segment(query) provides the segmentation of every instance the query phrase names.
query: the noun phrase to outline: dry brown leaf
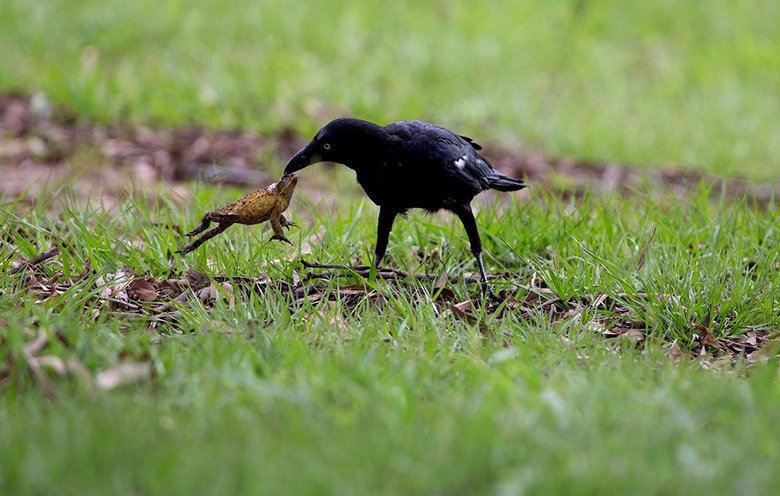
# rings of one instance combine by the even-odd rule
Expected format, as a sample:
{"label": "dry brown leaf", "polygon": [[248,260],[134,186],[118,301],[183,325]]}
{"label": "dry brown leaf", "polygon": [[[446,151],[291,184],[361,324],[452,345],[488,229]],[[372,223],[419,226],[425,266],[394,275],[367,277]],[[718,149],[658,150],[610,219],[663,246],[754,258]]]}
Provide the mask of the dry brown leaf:
{"label": "dry brown leaf", "polygon": [[594,299],[593,300],[590,306],[593,308],[598,308],[602,307],[609,297],[606,293],[601,293]]}
{"label": "dry brown leaf", "polygon": [[338,295],[342,297],[359,296],[367,296],[371,293],[362,288],[342,287],[338,289]]}
{"label": "dry brown leaf", "polygon": [[160,299],[164,299],[169,298],[174,294],[180,291],[175,279],[164,279],[157,282],[154,287]]}
{"label": "dry brown leaf", "polygon": [[443,302],[454,301],[456,297],[455,292],[448,286],[449,280],[448,274],[446,272],[442,272],[434,284],[435,301],[439,302]]}
{"label": "dry brown leaf", "polygon": [[128,297],[132,300],[141,301],[153,301],[159,299],[159,293],[152,284],[152,283],[143,278],[137,278],[129,283],[127,290]]}
{"label": "dry brown leaf", "polygon": [[747,354],[745,358],[746,358],[747,363],[752,364],[763,363],[768,361],[774,354],[774,353],[769,346],[764,346],[759,348],[752,352]]}
{"label": "dry brown leaf", "polygon": [[93,378],[89,370],[79,361],[74,358],[68,360],[66,367],[68,372],[71,373],[80,379],[84,385],[91,389],[94,388],[94,383]]}
{"label": "dry brown leaf", "polygon": [[479,319],[474,315],[473,311],[475,307],[473,301],[469,299],[456,304],[450,304],[450,308],[453,314],[459,319],[464,321],[470,325],[474,326],[478,326],[480,333],[484,335],[492,335],[493,333],[487,324],[480,319]]}
{"label": "dry brown leaf", "polygon": [[316,303],[320,301],[325,297],[322,293],[312,293],[314,294],[309,294],[304,297],[303,300],[304,300],[311,303]]}
{"label": "dry brown leaf", "polygon": [[90,274],[91,270],[91,259],[86,258],[82,265],[82,269],[78,276],[74,277],[74,282],[80,281],[86,278]]}
{"label": "dry brown leaf", "polygon": [[456,304],[451,304],[450,307],[453,311],[455,313],[459,315],[464,313],[469,310],[473,310],[474,306],[473,301],[469,299]]}
{"label": "dry brown leaf", "polygon": [[43,331],[39,331],[39,332],[35,339],[26,343],[25,344],[23,349],[24,353],[30,356],[34,356],[44,348],[48,343],[48,335]]}
{"label": "dry brown leaf", "polygon": [[100,297],[104,299],[113,298],[122,301],[129,301],[125,289],[133,279],[134,275],[133,270],[129,268],[125,268],[113,273],[98,277],[95,284],[99,290],[101,288]]}
{"label": "dry brown leaf", "polygon": [[543,299],[538,292],[532,291],[528,291],[525,295],[522,300],[522,305],[529,307],[533,307],[537,305]]}
{"label": "dry brown leaf", "polygon": [[226,281],[222,283],[221,282],[221,286],[228,296],[229,308],[234,308],[236,299],[234,293],[232,284]]}
{"label": "dry brown leaf", "polygon": [[327,325],[328,328],[337,331],[349,330],[350,326],[341,312],[336,307],[336,303],[330,301],[326,303],[328,310],[320,314]]}
{"label": "dry brown leaf", "polygon": [[134,363],[123,363],[100,372],[96,375],[95,380],[97,387],[102,390],[110,390],[124,384],[138,382],[152,378],[153,369],[150,363]]}
{"label": "dry brown leaf", "polygon": [[35,366],[42,368],[47,368],[52,370],[60,376],[64,376],[67,372],[68,368],[63,360],[56,356],[52,355],[45,355],[47,356],[33,357],[29,359],[31,365],[34,361]]}
{"label": "dry brown leaf", "polygon": [[203,288],[198,291],[198,297],[203,303],[210,302],[216,300],[217,290],[216,285],[212,284]]}
{"label": "dry brown leaf", "polygon": [[683,352],[675,340],[667,349],[666,353],[668,358],[675,362],[679,361],[683,355]]}
{"label": "dry brown leaf", "polygon": [[590,320],[584,327],[585,329],[599,333],[606,337],[613,337],[622,334],[619,328],[607,329],[606,325],[602,322],[595,320]]}
{"label": "dry brown leaf", "polygon": [[623,338],[628,340],[633,344],[638,344],[645,340],[645,334],[637,329],[627,329],[622,335]]}
{"label": "dry brown leaf", "polygon": [[701,340],[700,342],[704,345],[708,345],[713,346],[718,348],[722,348],[723,344],[718,341],[707,327],[699,323],[691,322],[691,325],[698,330],[700,334]]}
{"label": "dry brown leaf", "polygon": [[185,279],[189,285],[196,289],[200,289],[209,285],[210,281],[208,277],[204,274],[194,269],[186,269],[185,275]]}
{"label": "dry brown leaf", "polygon": [[315,233],[309,236],[301,242],[300,254],[303,256],[311,254],[313,251],[313,247],[320,244],[324,238],[325,233],[326,231],[324,226],[320,226],[319,230]]}
{"label": "dry brown leaf", "polygon": [[633,344],[639,343],[645,340],[645,333],[640,329],[626,326],[618,325],[606,331],[603,335],[607,338],[613,338],[618,337],[629,341]]}

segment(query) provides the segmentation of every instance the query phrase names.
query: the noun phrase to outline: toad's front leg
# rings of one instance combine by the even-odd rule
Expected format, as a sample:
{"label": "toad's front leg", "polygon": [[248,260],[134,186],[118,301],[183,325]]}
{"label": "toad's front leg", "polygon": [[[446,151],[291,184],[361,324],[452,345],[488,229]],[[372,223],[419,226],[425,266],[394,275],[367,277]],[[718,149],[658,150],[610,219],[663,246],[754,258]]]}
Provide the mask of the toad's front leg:
{"label": "toad's front leg", "polygon": [[286,219],[284,215],[280,215],[279,217],[281,226],[288,229],[292,227],[298,227],[298,225],[294,222],[287,219]]}
{"label": "toad's front leg", "polygon": [[278,240],[286,242],[292,246],[292,243],[284,234],[283,227],[287,227],[292,224],[284,218],[281,214],[275,214],[272,214],[269,220],[274,234],[270,239],[273,240]]}

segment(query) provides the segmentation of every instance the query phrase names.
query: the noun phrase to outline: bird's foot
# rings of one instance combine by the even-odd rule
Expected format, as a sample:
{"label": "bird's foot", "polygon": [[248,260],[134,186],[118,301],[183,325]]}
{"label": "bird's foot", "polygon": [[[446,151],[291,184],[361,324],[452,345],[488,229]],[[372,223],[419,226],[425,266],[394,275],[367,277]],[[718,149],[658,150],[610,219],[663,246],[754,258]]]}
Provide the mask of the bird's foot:
{"label": "bird's foot", "polygon": [[482,298],[491,301],[495,303],[500,303],[504,301],[501,297],[497,295],[487,283],[483,283],[482,288]]}

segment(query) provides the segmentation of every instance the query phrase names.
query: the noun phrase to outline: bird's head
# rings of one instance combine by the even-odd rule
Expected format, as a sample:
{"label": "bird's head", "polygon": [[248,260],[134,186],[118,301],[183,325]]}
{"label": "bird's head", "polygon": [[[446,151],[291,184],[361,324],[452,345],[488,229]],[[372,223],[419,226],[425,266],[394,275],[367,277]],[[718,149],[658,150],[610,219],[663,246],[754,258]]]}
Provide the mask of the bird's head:
{"label": "bird's head", "polygon": [[339,163],[352,167],[355,160],[359,159],[362,150],[366,149],[381,131],[381,127],[369,122],[357,119],[347,118],[340,118],[332,121],[318,131],[314,138],[291,158],[285,167],[284,174],[291,174],[313,164],[320,162],[332,162]]}

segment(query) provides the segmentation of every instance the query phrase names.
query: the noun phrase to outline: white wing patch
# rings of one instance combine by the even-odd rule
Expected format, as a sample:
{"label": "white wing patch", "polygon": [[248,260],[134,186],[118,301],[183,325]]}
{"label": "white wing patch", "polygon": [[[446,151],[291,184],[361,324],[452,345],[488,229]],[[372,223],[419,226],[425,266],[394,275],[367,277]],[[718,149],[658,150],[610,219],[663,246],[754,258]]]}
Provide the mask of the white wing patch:
{"label": "white wing patch", "polygon": [[465,167],[468,157],[469,156],[465,155],[460,158],[454,162],[455,166],[460,169],[462,169]]}

